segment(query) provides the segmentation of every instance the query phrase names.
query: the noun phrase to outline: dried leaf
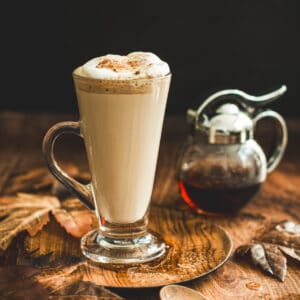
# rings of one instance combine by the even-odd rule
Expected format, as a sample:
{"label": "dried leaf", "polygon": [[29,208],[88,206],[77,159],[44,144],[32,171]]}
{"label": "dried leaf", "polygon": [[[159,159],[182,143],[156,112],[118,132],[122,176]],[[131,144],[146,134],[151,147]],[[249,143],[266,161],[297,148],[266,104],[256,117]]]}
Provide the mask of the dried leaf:
{"label": "dried leaf", "polygon": [[8,266],[10,267],[0,268],[0,298],[4,300],[19,300],[24,299],[33,300],[37,299],[41,300],[48,299],[48,291],[37,281],[34,278],[34,276],[41,272],[36,269],[31,267],[19,266]]}
{"label": "dried leaf", "polygon": [[62,205],[64,207],[53,210],[53,213],[58,223],[63,227],[64,227],[67,232],[75,237],[82,237],[86,233],[92,230],[94,221],[95,220],[95,216],[90,210],[86,209],[78,199],[74,198],[75,199],[68,199],[64,201]]}
{"label": "dried leaf", "polygon": [[279,279],[283,282],[285,278],[287,266],[286,265],[286,258],[278,248],[277,246],[271,244],[259,243],[254,244],[244,245],[236,249],[236,254],[241,257],[250,257],[253,264],[258,265],[261,269]]}
{"label": "dried leaf", "polygon": [[285,279],[287,268],[287,261],[286,256],[294,259],[299,262],[300,260],[300,224],[296,224],[290,221],[284,221],[277,224],[273,224],[268,228],[257,238],[253,244],[243,245],[236,250],[236,254],[240,257],[251,257],[252,262],[256,265],[260,266],[263,270],[283,281]]}
{"label": "dried leaf", "polygon": [[300,261],[300,250],[297,250],[290,248],[282,246],[278,246],[278,247],[285,255],[298,261],[299,263]]}
{"label": "dried leaf", "polygon": [[[47,188],[51,188],[52,193],[57,196],[62,196],[64,197],[70,194],[68,190],[53,177],[46,167],[39,167],[33,169],[24,171],[13,176],[10,180],[8,188],[6,190],[7,193],[11,194],[19,192],[26,192],[39,191]],[[68,163],[62,164],[62,169],[72,177],[84,183],[88,183],[90,180],[90,174],[86,172],[80,172],[78,168],[74,164]]]}
{"label": "dried leaf", "polygon": [[294,222],[288,221],[284,221],[277,224],[271,224],[259,238],[261,241],[269,243],[276,244],[292,248],[300,249],[300,234],[299,230],[300,224],[295,224]]}
{"label": "dried leaf", "polygon": [[294,222],[288,221],[283,221],[275,226],[275,229],[280,232],[284,232],[289,233],[295,235],[300,235],[300,224],[295,224]]}
{"label": "dried leaf", "polygon": [[[9,194],[13,194],[19,192],[31,192],[44,190],[48,188],[52,194],[60,198],[64,198],[70,195],[70,192],[59,182],[53,177],[46,167],[38,167],[33,169],[24,171],[20,173],[13,175],[10,180],[7,187],[6,186],[5,192]],[[88,183],[91,179],[89,172],[80,172],[78,168],[74,164],[68,163],[63,163],[61,167],[67,173],[71,176],[83,183]]]}
{"label": "dried leaf", "polygon": [[279,279],[280,279],[283,283],[285,278],[287,269],[287,260],[283,253],[279,250],[277,246],[270,244],[263,244],[265,251],[267,260],[272,269],[273,273],[273,275]]}
{"label": "dried leaf", "polygon": [[[65,201],[62,208],[57,198],[52,196],[40,196],[29,194],[19,193],[17,197],[13,196],[0,198],[0,251],[6,250],[14,237],[23,230],[27,230],[32,237],[39,231],[49,222],[49,212],[52,211],[59,224],[65,228],[67,232],[76,237],[80,237],[92,229],[92,224],[96,223],[93,213],[84,208],[80,201],[75,199]],[[52,187],[52,192],[62,197],[69,195],[69,193],[49,172],[46,168],[39,167],[29,171],[24,171],[12,177],[6,190],[7,192],[11,193],[23,191],[37,191]],[[62,168],[71,176],[83,182],[87,182],[91,179],[89,173],[84,172],[80,173],[78,168],[72,164],[64,164]]]}
{"label": "dried leaf", "polygon": [[53,182],[53,179],[49,172],[46,168],[40,167],[13,176],[9,182],[9,186],[6,190],[7,193],[12,194],[19,192],[30,192],[40,190],[51,186]]}
{"label": "dried leaf", "polygon": [[273,275],[274,273],[271,266],[267,259],[267,258],[264,246],[260,244],[254,244],[250,249],[251,256],[253,263],[259,265],[264,271],[268,272]]}
{"label": "dried leaf", "polygon": [[39,230],[49,221],[48,213],[56,208],[60,207],[60,204],[57,198],[52,196],[40,196],[29,194],[20,193],[15,197],[0,197],[0,216],[2,216],[2,220],[0,222],[0,250],[6,250],[14,237],[19,233],[26,230],[31,234],[35,234]]}

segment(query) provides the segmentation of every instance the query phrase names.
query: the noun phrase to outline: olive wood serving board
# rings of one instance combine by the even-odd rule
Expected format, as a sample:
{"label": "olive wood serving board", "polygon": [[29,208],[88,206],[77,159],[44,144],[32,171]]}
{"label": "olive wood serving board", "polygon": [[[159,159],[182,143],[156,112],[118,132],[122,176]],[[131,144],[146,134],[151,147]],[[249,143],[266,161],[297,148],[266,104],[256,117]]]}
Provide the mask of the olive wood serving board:
{"label": "olive wood serving board", "polygon": [[[202,222],[199,216],[187,212],[166,208],[153,207],[150,213],[150,228],[161,235],[164,239],[167,245],[167,250],[165,255],[161,258],[149,263],[134,265],[105,265],[92,262],[84,258],[78,268],[72,269],[72,277],[76,276],[77,272],[83,281],[90,281],[98,285],[110,287],[136,288],[147,287],[153,287],[182,282],[197,278],[205,275],[215,270],[223,264],[229,257],[231,252],[232,246],[231,240],[225,231],[219,227],[215,225]],[[57,231],[55,224],[50,225],[34,237],[27,237],[25,241],[25,248],[28,253],[32,253],[36,256],[44,255],[51,252],[53,257],[74,257],[81,255],[79,245],[76,240],[70,237],[65,239],[63,235],[58,235],[54,238],[53,233]],[[44,278],[47,278],[47,271],[44,272]]]}

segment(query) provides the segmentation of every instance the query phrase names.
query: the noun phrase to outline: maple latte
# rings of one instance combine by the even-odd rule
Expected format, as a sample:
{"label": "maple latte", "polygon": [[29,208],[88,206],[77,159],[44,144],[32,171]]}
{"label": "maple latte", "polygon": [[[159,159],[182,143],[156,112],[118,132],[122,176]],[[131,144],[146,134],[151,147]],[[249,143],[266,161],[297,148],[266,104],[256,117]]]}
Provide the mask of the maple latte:
{"label": "maple latte", "polygon": [[126,56],[108,55],[93,59],[75,70],[73,74],[76,90],[80,114],[80,124],[81,132],[84,138],[90,168],[92,176],[92,189],[96,210],[104,220],[113,223],[132,223],[142,219],[146,212],[150,201],[153,185],[161,133],[167,97],[170,83],[169,66],[152,53],[140,52],[134,52]]}
{"label": "maple latte", "polygon": [[[125,56],[115,55],[107,55],[95,58],[76,69],[73,73],[80,115],[79,122],[69,121],[61,122],[54,125],[47,131],[43,141],[43,153],[49,169],[54,176],[81,200],[84,205],[95,211],[100,225],[84,235],[81,239],[81,250],[86,257],[94,261],[106,264],[133,264],[151,261],[165,254],[166,244],[159,234],[147,230],[148,218],[147,212],[152,192],[164,114],[171,76],[168,64],[159,59],[155,54],[144,52],[134,52]],[[65,133],[78,135],[84,139],[92,178],[92,182],[86,185],[79,182],[61,169],[54,156],[54,147],[56,139]]]}

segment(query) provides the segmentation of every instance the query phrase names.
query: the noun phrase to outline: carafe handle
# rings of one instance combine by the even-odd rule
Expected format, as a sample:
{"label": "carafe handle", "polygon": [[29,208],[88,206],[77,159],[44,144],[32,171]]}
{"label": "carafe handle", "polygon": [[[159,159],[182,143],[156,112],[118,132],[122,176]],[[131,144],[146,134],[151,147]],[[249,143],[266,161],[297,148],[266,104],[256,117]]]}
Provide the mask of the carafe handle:
{"label": "carafe handle", "polygon": [[240,105],[252,116],[254,115],[257,109],[277,99],[281,96],[287,91],[287,87],[283,84],[280,88],[272,92],[260,96],[256,96],[250,95],[240,90],[236,89],[228,89],[217,92],[208,97],[196,110],[188,109],[187,114],[188,122],[195,124],[195,127],[197,127],[199,120],[200,116],[205,118],[204,112],[208,110],[212,105],[216,105],[223,101],[232,101]]}
{"label": "carafe handle", "polygon": [[91,185],[89,184],[85,185],[72,178],[60,168],[54,156],[54,144],[58,137],[64,134],[74,134],[80,137],[82,137],[80,130],[80,126],[78,122],[67,121],[58,123],[51,127],[46,134],[43,141],[43,152],[45,159],[47,165],[50,171],[54,176],[59,181],[69,190],[77,196],[82,202],[86,206],[90,209],[94,211],[93,198],[92,199]]}
{"label": "carafe handle", "polygon": [[271,110],[266,110],[259,113],[255,116],[253,120],[254,122],[254,127],[258,121],[264,118],[272,118],[276,120],[276,121],[279,125],[279,136],[277,139],[276,145],[274,150],[270,157],[268,158],[267,163],[267,172],[269,173],[273,171],[277,166],[281,160],[285,151],[287,144],[288,137],[286,124],[282,116],[276,112]]}

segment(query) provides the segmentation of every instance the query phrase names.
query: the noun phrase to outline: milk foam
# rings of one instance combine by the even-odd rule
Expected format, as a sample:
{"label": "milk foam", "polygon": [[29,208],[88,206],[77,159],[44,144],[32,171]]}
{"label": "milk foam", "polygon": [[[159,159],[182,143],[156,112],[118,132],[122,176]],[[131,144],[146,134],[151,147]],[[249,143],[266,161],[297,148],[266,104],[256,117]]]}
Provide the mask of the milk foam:
{"label": "milk foam", "polygon": [[97,57],[90,60],[76,70],[75,74],[96,79],[109,80],[125,80],[145,78],[151,78],[164,76],[170,73],[169,65],[154,54],[150,52],[132,52],[125,56],[109,54],[104,56]]}

